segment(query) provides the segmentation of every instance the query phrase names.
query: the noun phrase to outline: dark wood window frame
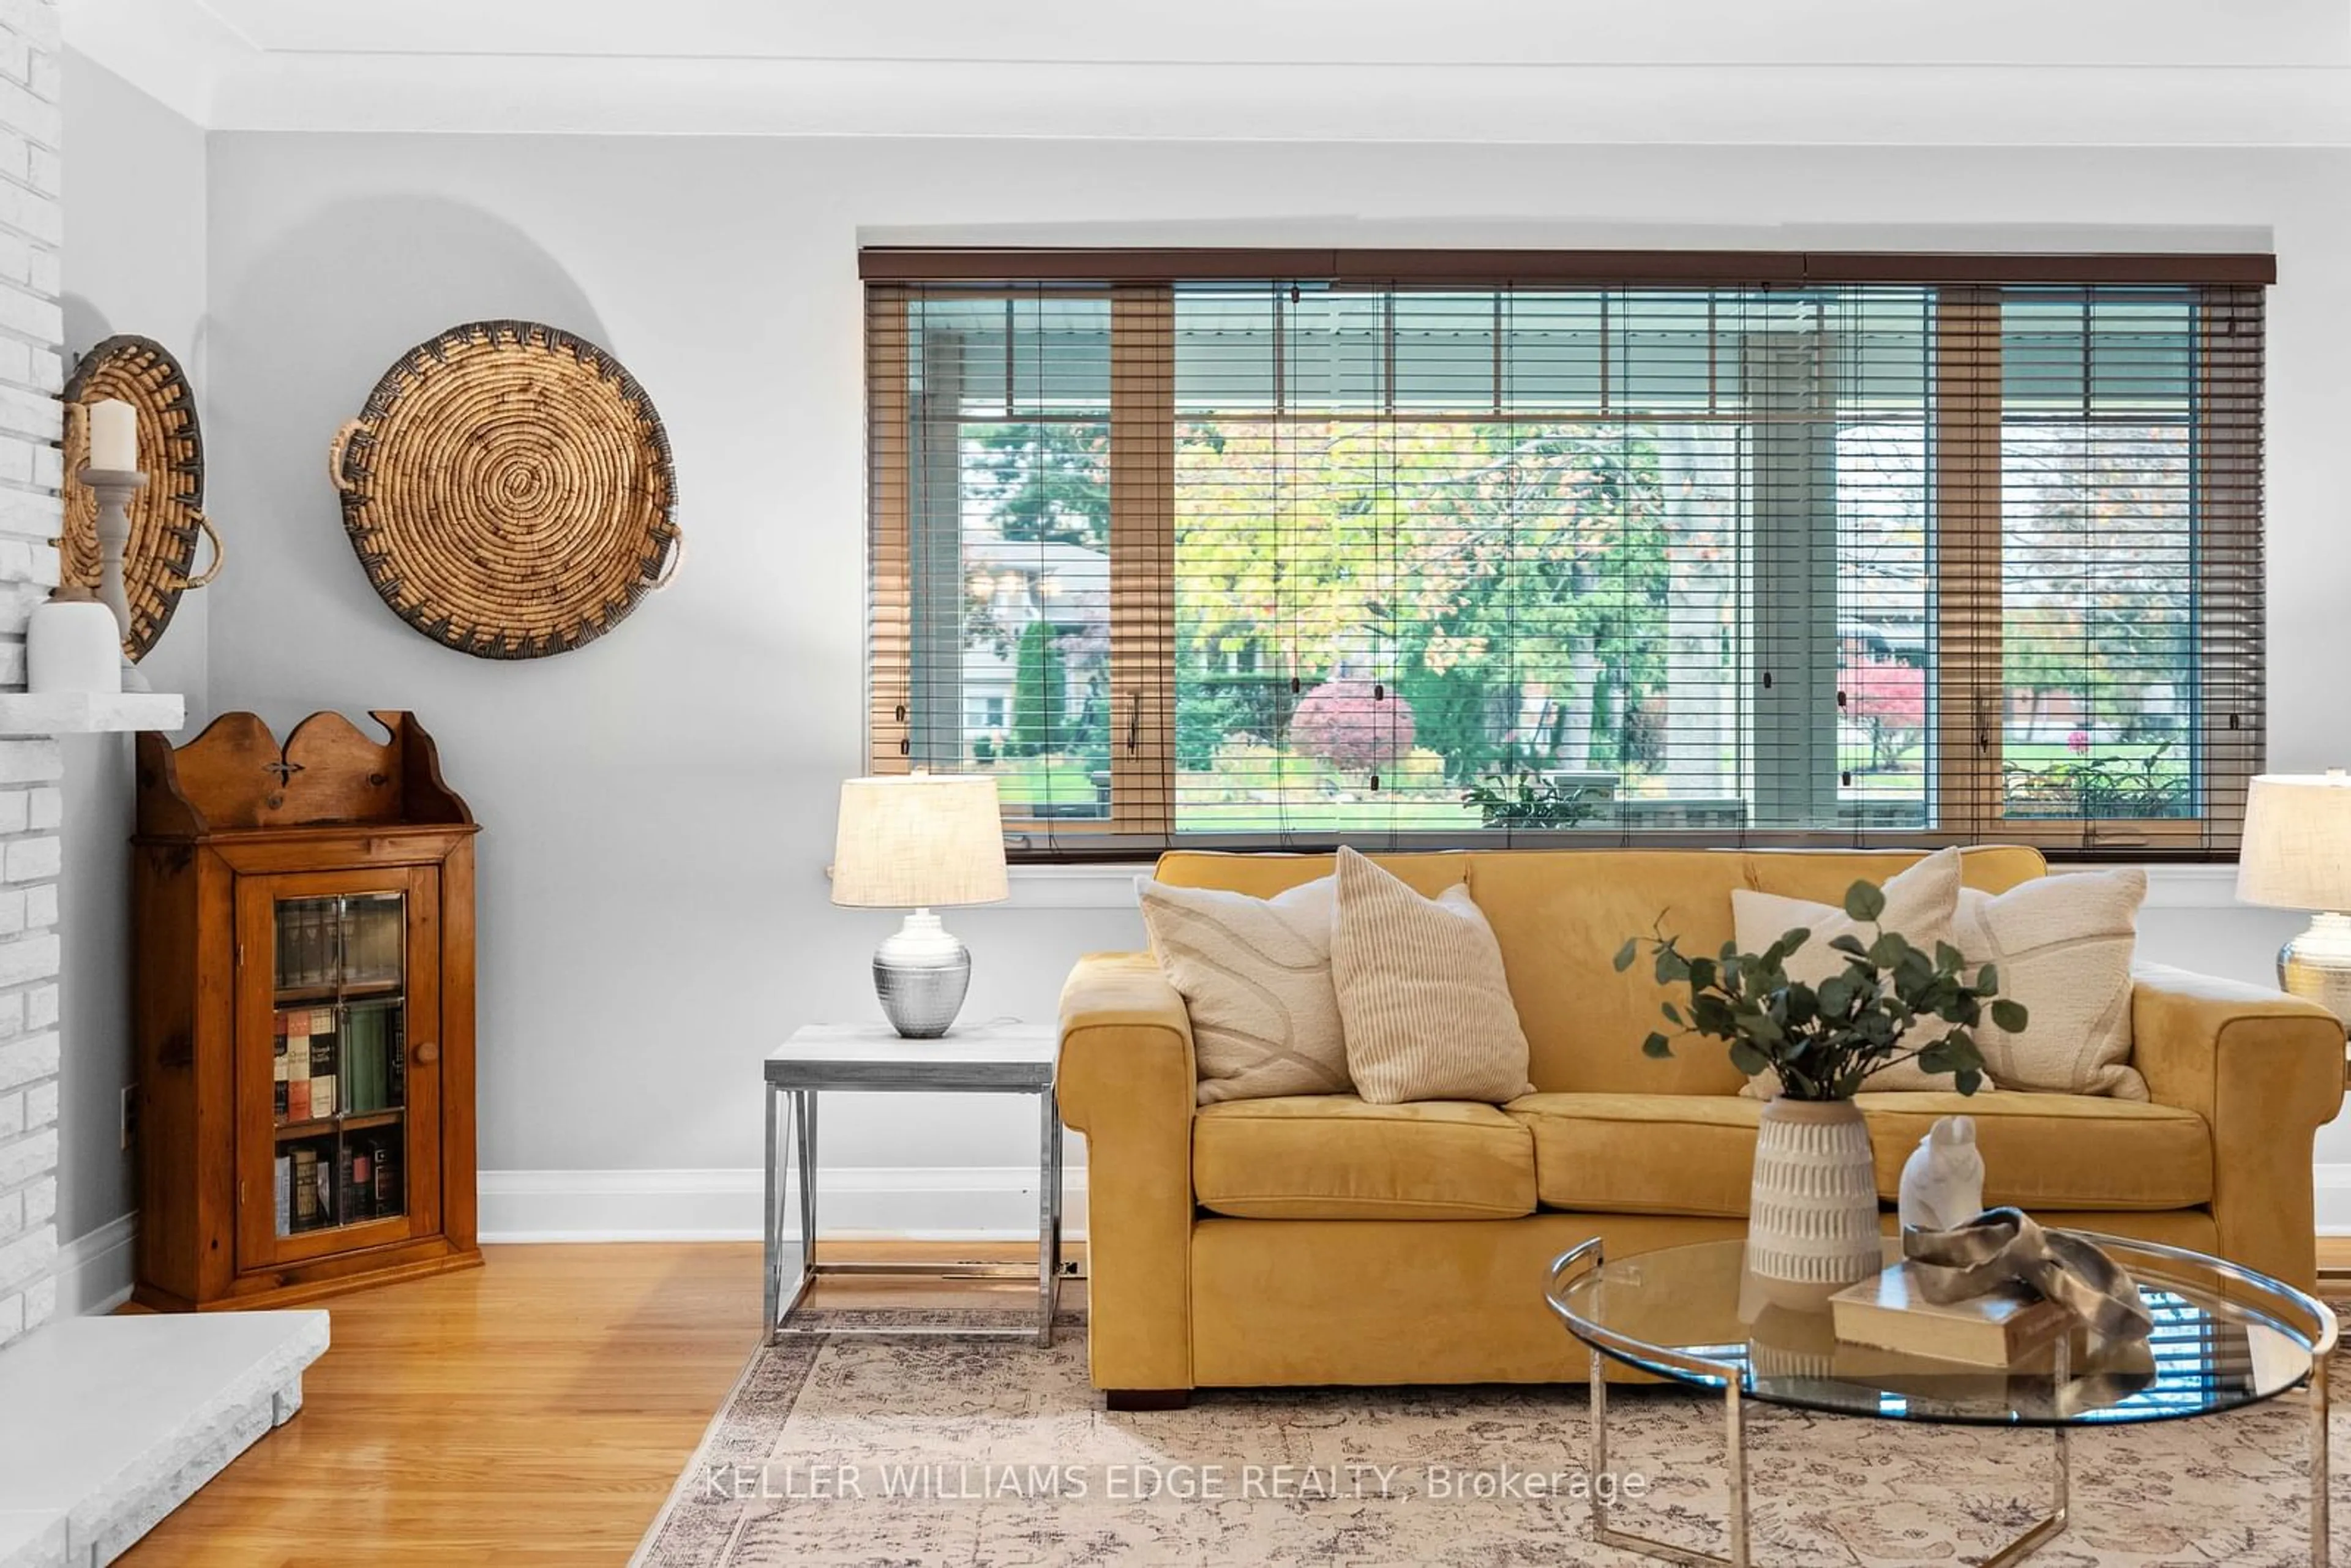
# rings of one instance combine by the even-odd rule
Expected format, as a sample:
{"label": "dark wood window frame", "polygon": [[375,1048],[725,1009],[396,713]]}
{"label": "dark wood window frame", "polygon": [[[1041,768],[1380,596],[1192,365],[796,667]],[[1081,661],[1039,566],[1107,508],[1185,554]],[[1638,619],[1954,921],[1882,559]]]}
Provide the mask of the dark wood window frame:
{"label": "dark wood window frame", "polygon": [[[1040,860],[1144,856],[1176,841],[1175,287],[1199,280],[1302,280],[1374,287],[1793,287],[1879,283],[1935,289],[1931,463],[1933,811],[1927,829],[1737,831],[1737,843],[2024,841],[2068,859],[2233,859],[2246,781],[2260,766],[2262,747],[2262,288],[2275,278],[2267,255],[1933,256],[1913,254],[914,249],[867,248],[859,260],[868,294],[869,767],[881,773],[918,765],[918,578],[961,564],[927,561],[911,516],[913,466],[924,461],[908,405],[908,300],[946,290],[1025,287],[1108,297],[1110,316],[1111,747],[1109,810],[1096,821],[1007,819],[1014,853]],[[2006,814],[2001,753],[2001,303],[2006,290],[2148,287],[2193,289],[2197,301],[2194,492],[2198,757],[2192,815],[2052,820]],[[1514,837],[1514,842],[1724,842],[1702,830],[1628,831],[1620,824]],[[1330,833],[1249,838],[1269,847],[1313,847]],[[1436,836],[1379,832],[1374,841],[1436,847]],[[1499,841],[1500,833],[1472,831],[1453,841]]]}

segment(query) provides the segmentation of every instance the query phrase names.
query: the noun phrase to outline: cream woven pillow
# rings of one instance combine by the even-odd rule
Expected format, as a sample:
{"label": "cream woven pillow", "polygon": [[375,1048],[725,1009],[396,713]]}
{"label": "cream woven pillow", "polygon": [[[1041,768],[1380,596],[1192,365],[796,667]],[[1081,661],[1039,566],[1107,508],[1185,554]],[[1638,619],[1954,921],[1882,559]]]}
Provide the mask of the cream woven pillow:
{"label": "cream woven pillow", "polygon": [[[1837,936],[1851,934],[1865,937],[1871,926],[1853,920],[1841,908],[1806,900],[1737,888],[1732,894],[1736,941],[1742,953],[1759,953],[1791,929],[1809,930],[1810,937],[1782,966],[1791,980],[1815,987],[1843,970],[1846,958],[1829,946]],[[1959,851],[1949,847],[1925,857],[1882,884],[1887,905],[1876,927],[1901,934],[1914,946],[1931,953],[1938,942],[1955,942],[1953,923],[1961,892]],[[1911,1061],[1880,1069],[1863,1083],[1867,1091],[1949,1092],[1953,1085],[1949,1074],[1928,1074]],[[1770,1074],[1750,1079],[1741,1092],[1750,1097],[1765,1097],[1778,1091],[1776,1081]]]}
{"label": "cream woven pillow", "polygon": [[1332,974],[1343,1026],[1347,1068],[1360,1097],[1372,1104],[1452,1099],[1499,1103],[1529,1092],[1530,1048],[1510,994],[1499,943],[1465,884],[1450,887],[1432,901],[1357,852],[1342,847],[1336,873],[1338,915],[1332,941]]}
{"label": "cream woven pillow", "polygon": [[1343,1093],[1350,1089],[1344,1040],[1332,971],[1332,943],[1336,901],[1335,880],[1326,875],[1265,900],[1227,890],[1174,887],[1143,877],[1136,884],[1142,909],[1162,970],[1184,999],[1193,1026],[1198,1103],[1284,1095]]}
{"label": "cream woven pillow", "polygon": [[2012,1036],[1985,1022],[1975,1032],[1991,1076],[2003,1087],[2146,1101],[2149,1096],[2143,1077],[2130,1065],[2132,977],[2137,914],[2147,889],[2144,870],[2122,867],[2112,871],[2061,873],[2032,879],[1999,896],[1962,889],[1954,925],[1956,942],[1971,965],[1991,961],[1998,967],[2001,994],[2026,1006],[2027,1030]]}

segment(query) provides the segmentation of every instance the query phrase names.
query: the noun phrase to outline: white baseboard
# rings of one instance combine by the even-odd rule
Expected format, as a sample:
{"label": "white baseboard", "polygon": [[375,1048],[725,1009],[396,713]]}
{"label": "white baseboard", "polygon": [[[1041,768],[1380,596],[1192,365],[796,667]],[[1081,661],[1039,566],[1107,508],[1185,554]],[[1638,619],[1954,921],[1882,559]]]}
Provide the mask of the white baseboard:
{"label": "white baseboard", "polygon": [[[493,1243],[759,1239],[763,1175],[756,1168],[683,1170],[487,1170],[479,1176],[481,1240]],[[820,1172],[820,1222],[830,1236],[960,1240],[1018,1240],[1036,1234],[1036,1172],[1029,1166],[995,1167],[856,1167]],[[133,1276],[136,1215],[120,1218],[59,1247],[57,1266],[59,1315],[110,1312],[129,1298]],[[2323,1236],[2351,1235],[2351,1163],[2319,1163],[2314,1169],[2316,1229]],[[1064,1235],[1081,1239],[1087,1217],[1083,1171],[1065,1171]]]}
{"label": "white baseboard", "polygon": [[135,1275],[135,1239],[137,1217],[135,1213],[122,1216],[59,1246],[55,1266],[58,1318],[110,1312],[130,1298]]}
{"label": "white baseboard", "polygon": [[[479,1175],[479,1238],[486,1243],[760,1239],[764,1175],[757,1168],[651,1170],[484,1170]],[[1023,1239],[1038,1233],[1038,1171],[1033,1166],[971,1167],[843,1167],[819,1171],[818,1186],[820,1232],[827,1236],[984,1241]],[[1085,1221],[1085,1189],[1081,1169],[1064,1172],[1064,1237],[1082,1237]],[[787,1234],[798,1232],[795,1211]]]}

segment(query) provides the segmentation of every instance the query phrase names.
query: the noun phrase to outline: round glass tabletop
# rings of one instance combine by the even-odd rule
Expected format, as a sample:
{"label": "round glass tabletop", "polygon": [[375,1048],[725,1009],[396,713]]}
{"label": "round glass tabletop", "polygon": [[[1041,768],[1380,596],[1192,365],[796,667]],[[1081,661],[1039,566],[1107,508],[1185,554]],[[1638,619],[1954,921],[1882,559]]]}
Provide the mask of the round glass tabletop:
{"label": "round glass tabletop", "polygon": [[[1576,1248],[1553,1265],[1550,1306],[1577,1338],[1611,1359],[1689,1386],[1719,1389],[1735,1377],[1741,1394],[1769,1403],[1835,1413],[1932,1423],[2043,1427],[2148,1422],[2215,1413],[2265,1400],[2301,1384],[2336,1339],[2333,1312],[2307,1294],[2252,1270],[2191,1251],[2095,1233],[2077,1231],[2105,1249],[2137,1281],[2156,1325],[2144,1343],[2091,1344],[2067,1354],[2064,1377],[2046,1353],[2034,1366],[1982,1368],[1839,1342],[1828,1311],[1796,1312],[1765,1303],[1744,1267],[1745,1242],[1733,1239],[1603,1260],[1597,1240]],[[1898,1242],[1888,1239],[1888,1261],[1899,1259]]]}

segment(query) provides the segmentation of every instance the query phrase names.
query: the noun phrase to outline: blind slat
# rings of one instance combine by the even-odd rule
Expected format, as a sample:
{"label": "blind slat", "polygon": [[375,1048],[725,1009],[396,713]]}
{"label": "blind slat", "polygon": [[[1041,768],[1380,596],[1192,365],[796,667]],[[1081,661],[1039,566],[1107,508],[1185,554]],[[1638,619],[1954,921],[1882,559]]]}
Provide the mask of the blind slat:
{"label": "blind slat", "polygon": [[1060,271],[1016,285],[873,285],[868,312],[872,765],[995,771],[1017,849],[1031,854],[1144,852],[1170,842],[1427,844],[1571,839],[1754,843],[2025,840],[2070,854],[2231,855],[2263,741],[2260,287],[2146,284],[2127,267],[2116,280],[1821,286],[1333,287],[1326,277],[1076,284]]}

